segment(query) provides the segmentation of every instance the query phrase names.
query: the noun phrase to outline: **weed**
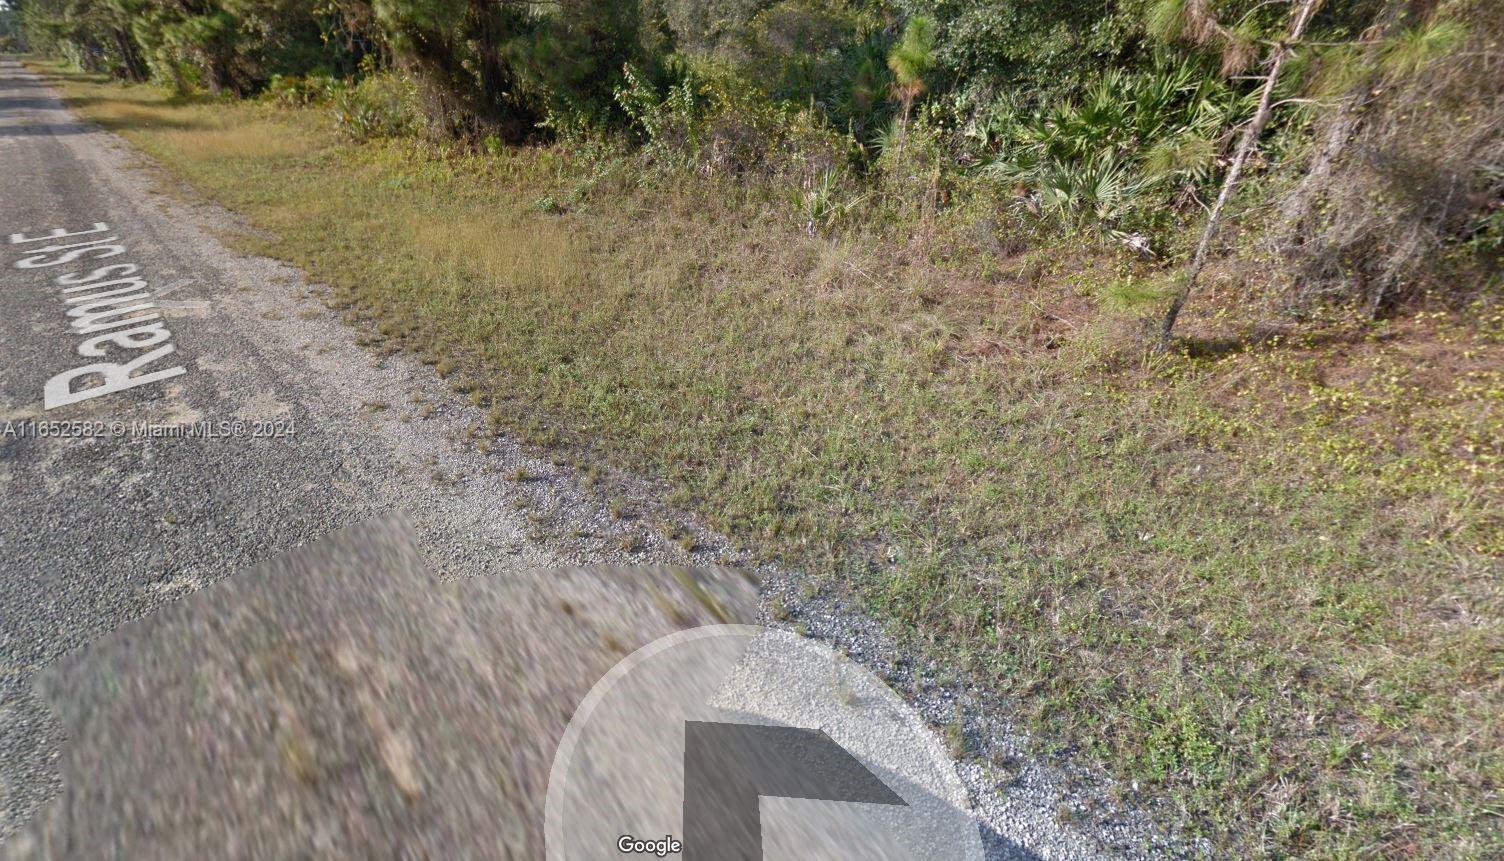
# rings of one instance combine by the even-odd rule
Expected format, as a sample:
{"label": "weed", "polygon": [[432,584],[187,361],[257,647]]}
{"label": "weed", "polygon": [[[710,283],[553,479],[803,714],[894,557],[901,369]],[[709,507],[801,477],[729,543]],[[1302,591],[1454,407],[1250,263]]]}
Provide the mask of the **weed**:
{"label": "weed", "polygon": [[967,754],[967,744],[963,717],[959,712],[944,727],[944,740],[947,750],[953,758],[960,759]]}
{"label": "weed", "polygon": [[781,622],[786,621],[790,618],[789,611],[786,604],[780,596],[775,595],[770,600],[768,606],[768,612],[771,619]]}

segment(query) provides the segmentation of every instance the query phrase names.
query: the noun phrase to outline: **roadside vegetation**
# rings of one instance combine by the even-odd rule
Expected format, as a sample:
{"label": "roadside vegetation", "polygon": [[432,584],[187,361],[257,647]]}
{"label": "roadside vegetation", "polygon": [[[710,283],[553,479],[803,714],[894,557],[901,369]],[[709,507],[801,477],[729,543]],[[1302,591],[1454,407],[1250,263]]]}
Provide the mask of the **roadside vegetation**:
{"label": "roadside vegetation", "polygon": [[[45,67],[77,108],[250,222],[240,246],[300,264],[393,347],[412,350],[493,411],[495,428],[664,479],[678,503],[743,542],[854,598],[911,643],[1014,701],[1044,746],[1084,752],[1147,794],[1173,798],[1184,824],[1234,857],[1487,858],[1504,854],[1504,315],[1500,276],[1504,229],[1504,12],[1495,3],[1113,3],[876,2],[345,3],[166,6],[29,0],[19,11],[30,46],[67,60]],[[203,37],[201,16],[230,16],[233,47]],[[1178,295],[1187,301],[1168,337],[1166,311]]]}

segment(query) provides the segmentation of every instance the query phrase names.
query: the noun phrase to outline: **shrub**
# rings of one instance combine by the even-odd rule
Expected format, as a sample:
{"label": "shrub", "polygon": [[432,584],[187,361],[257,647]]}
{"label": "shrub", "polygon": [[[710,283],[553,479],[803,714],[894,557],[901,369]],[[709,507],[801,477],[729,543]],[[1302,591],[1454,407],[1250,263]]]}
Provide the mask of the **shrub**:
{"label": "shrub", "polygon": [[728,65],[706,62],[693,65],[680,61],[671,65],[673,80],[661,93],[640,71],[628,66],[616,97],[652,159],[693,169],[708,176],[754,173],[770,177],[789,177],[808,190],[822,174],[844,167],[851,159],[856,146],[850,137],[836,133],[816,110],[775,103]]}
{"label": "shrub", "polygon": [[417,87],[409,77],[395,72],[385,72],[366,77],[353,87],[339,88],[333,96],[336,125],[343,134],[356,141],[398,136],[415,133],[421,126],[421,115]]}
{"label": "shrub", "polygon": [[305,77],[293,75],[274,75],[261,96],[266,99],[282,105],[301,106],[330,102],[344,89],[344,83],[329,75],[313,74]]}
{"label": "shrub", "polygon": [[1198,188],[1211,178],[1225,130],[1247,107],[1241,98],[1196,63],[1163,61],[1142,74],[1110,69],[1081,98],[1038,109],[1023,117],[1005,112],[995,117],[985,136],[999,146],[983,168],[987,174],[1014,187],[1026,206],[1069,227],[1095,230],[1111,237],[1132,230],[1164,228],[1171,212],[1166,206],[1177,198],[1188,201]]}
{"label": "shrub", "polygon": [[867,198],[866,194],[857,195],[836,171],[826,170],[806,188],[801,191],[797,198],[798,208],[804,228],[812,237],[820,230],[838,226],[850,217]]}
{"label": "shrub", "polygon": [[929,83],[931,92],[948,93],[957,116],[968,116],[994,109],[1000,99],[1029,107],[1066,100],[1109,64],[1109,57],[1124,65],[1134,64],[1144,56],[1142,42],[1134,38],[1142,29],[1139,3],[1103,3],[1092,0],[1051,0],[1047,2],[1018,2],[1014,0],[895,0],[894,5],[908,16],[924,16],[934,20],[937,32],[934,72]]}
{"label": "shrub", "polygon": [[1504,282],[1501,236],[1504,231],[1504,105],[1495,50],[1504,34],[1504,7],[1482,0],[1466,0],[1446,6],[1429,20],[1399,19],[1382,38],[1371,39],[1340,58],[1345,71],[1345,90],[1316,123],[1304,175],[1284,203],[1285,232],[1280,248],[1296,270],[1296,301],[1351,301],[1374,315],[1429,294],[1462,308],[1491,294],[1496,302]]}

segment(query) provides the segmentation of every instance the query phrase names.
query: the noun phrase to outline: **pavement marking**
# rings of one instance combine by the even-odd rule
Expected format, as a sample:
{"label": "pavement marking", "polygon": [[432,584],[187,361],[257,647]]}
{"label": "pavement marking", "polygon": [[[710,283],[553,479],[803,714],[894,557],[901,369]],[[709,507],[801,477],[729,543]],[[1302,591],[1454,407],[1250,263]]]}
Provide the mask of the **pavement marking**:
{"label": "pavement marking", "polygon": [[[72,333],[89,336],[77,346],[78,355],[92,359],[108,356],[106,346],[132,351],[151,350],[126,362],[105,361],[81,366],[52,376],[44,385],[44,410],[48,410],[151,383],[172,379],[188,371],[181,365],[142,373],[138,372],[175,352],[170,331],[162,321],[164,304],[208,306],[204,303],[159,303],[152,300],[183,285],[182,281],[151,293],[145,278],[136,277],[141,268],[135,263],[111,263],[89,271],[60,274],[53,283],[61,287]],[[111,230],[106,222],[96,222],[91,228],[75,231],[57,227],[34,237],[15,232],[8,237],[12,245],[32,246],[17,250],[25,256],[13,263],[17,269],[44,269],[84,260],[103,260],[125,253],[127,248],[116,235],[102,236]],[[98,377],[98,384],[75,390],[76,379]],[[89,238],[57,244],[56,239]],[[30,245],[50,240],[54,243],[43,246]]]}

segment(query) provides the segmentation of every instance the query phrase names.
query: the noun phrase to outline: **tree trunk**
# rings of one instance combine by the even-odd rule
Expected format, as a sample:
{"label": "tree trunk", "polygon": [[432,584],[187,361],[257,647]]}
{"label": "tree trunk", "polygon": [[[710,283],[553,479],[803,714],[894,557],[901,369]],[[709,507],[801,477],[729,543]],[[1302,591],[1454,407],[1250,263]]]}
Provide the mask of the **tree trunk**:
{"label": "tree trunk", "polygon": [[149,75],[149,70],[134,40],[127,30],[120,28],[112,28],[112,35],[122,60],[125,76],[129,81],[138,83],[146,81]]}
{"label": "tree trunk", "polygon": [[1168,347],[1175,322],[1205,265],[1211,244],[1228,201],[1272,114],[1273,96],[1281,73],[1291,53],[1292,45],[1299,41],[1322,0],[1301,0],[1286,36],[1274,49],[1255,115],[1245,131],[1192,258],[1185,282],[1173,298],[1161,325],[1159,345],[1162,350]]}
{"label": "tree trunk", "polygon": [[[1363,110],[1371,99],[1371,93],[1376,82],[1371,72],[1355,84],[1341,101],[1335,113],[1326,121],[1324,133],[1304,175],[1281,207],[1282,235],[1277,246],[1287,252],[1303,245],[1304,230],[1336,164],[1361,126],[1364,115]],[[1384,40],[1396,33],[1408,19],[1414,0],[1388,0],[1365,35],[1365,52],[1369,61],[1373,61],[1375,53]]]}
{"label": "tree trunk", "polygon": [[508,144],[522,143],[534,131],[537,118],[520,99],[516,77],[504,51],[503,41],[520,28],[509,8],[484,2],[474,3],[477,28],[478,77],[480,86],[477,121],[483,134],[494,134]]}
{"label": "tree trunk", "polygon": [[[1307,221],[1314,207],[1321,188],[1325,186],[1334,166],[1360,125],[1362,103],[1367,100],[1362,93],[1354,93],[1344,98],[1333,116],[1329,119],[1318,149],[1314,153],[1304,175],[1281,207],[1281,222],[1286,234],[1280,245],[1287,248],[1296,246],[1302,225]],[[1365,80],[1362,89],[1366,90],[1369,83]]]}
{"label": "tree trunk", "polygon": [[[504,50],[504,42],[517,31],[519,24],[511,5],[483,0],[468,0],[465,12],[454,28],[458,33],[451,35],[421,24],[402,23],[404,47],[399,55],[404,65],[413,71],[425,89],[431,130],[441,136],[475,142],[493,134],[506,143],[520,143],[535,131],[537,117],[517,92],[517,81]],[[473,43],[474,56],[466,60],[465,43]]]}
{"label": "tree trunk", "polygon": [[906,144],[907,133],[914,96],[906,91],[901,95],[902,111],[899,130],[899,138],[897,150],[894,157],[894,165],[901,164],[903,154]]}

